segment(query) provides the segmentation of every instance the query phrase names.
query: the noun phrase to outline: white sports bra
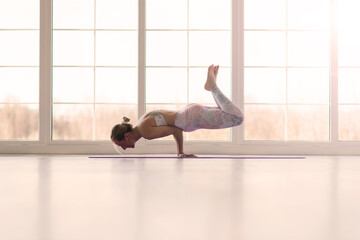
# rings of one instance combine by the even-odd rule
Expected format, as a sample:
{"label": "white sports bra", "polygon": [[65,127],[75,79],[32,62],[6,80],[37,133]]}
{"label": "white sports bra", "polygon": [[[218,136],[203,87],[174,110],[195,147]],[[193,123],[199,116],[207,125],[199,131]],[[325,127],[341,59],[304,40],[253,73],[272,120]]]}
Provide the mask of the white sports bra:
{"label": "white sports bra", "polygon": [[156,122],[157,126],[166,126],[168,125],[163,115],[160,111],[154,111],[148,116],[153,116]]}

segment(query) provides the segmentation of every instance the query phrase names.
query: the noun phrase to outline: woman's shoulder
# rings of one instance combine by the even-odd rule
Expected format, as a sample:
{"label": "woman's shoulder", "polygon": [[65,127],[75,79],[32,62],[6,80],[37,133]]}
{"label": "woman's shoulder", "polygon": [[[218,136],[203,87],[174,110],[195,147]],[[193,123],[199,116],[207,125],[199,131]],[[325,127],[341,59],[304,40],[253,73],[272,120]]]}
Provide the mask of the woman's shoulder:
{"label": "woman's shoulder", "polygon": [[142,127],[141,126],[145,119],[146,121],[147,117],[151,114],[149,112],[144,114],[143,114],[138,121],[138,123],[136,124],[138,127]]}

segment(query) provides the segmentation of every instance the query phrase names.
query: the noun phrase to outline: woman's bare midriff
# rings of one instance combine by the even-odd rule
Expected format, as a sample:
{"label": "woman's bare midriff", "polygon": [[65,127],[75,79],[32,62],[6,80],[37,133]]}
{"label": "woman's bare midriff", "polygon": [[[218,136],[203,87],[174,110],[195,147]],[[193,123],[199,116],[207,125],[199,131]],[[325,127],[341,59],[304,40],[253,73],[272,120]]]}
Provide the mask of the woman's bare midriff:
{"label": "woman's bare midriff", "polygon": [[174,111],[164,110],[160,112],[164,115],[165,120],[169,126],[175,126],[175,120],[177,111]]}
{"label": "woman's bare midriff", "polygon": [[[163,110],[158,110],[162,113],[165,120],[169,127],[170,126],[175,126],[175,120],[177,111]],[[151,113],[152,112],[149,112],[145,114],[139,119],[138,126],[144,119],[148,118]],[[151,115],[150,118],[153,118]],[[155,119],[154,122],[155,124]]]}

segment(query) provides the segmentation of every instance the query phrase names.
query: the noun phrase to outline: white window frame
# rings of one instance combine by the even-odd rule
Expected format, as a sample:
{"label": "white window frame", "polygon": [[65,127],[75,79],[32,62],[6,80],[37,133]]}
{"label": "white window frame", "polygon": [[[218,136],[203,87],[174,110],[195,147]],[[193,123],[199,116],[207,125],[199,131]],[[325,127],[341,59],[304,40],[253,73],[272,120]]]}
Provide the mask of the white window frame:
{"label": "white window frame", "polygon": [[[232,140],[228,142],[184,142],[185,152],[199,154],[276,154],[309,155],[355,155],[360,154],[360,142],[338,142],[338,76],[337,49],[336,8],[337,0],[330,0],[331,11],[330,48],[330,118],[330,142],[295,142],[261,141],[244,141],[244,125],[232,129]],[[52,141],[51,137],[52,67],[52,0],[40,0],[40,76],[39,134],[39,141],[0,141],[0,153],[6,154],[15,153],[29,153],[36,154],[40,153],[57,154],[117,154],[109,141]],[[232,99],[240,108],[244,109],[244,32],[244,13],[244,0],[233,0],[232,7],[232,45]],[[138,67],[139,71],[138,108],[138,116],[145,114],[145,4],[146,0],[139,0],[139,58]],[[134,150],[126,150],[127,154],[138,153],[176,153],[176,145],[174,141],[149,141],[139,140]]]}

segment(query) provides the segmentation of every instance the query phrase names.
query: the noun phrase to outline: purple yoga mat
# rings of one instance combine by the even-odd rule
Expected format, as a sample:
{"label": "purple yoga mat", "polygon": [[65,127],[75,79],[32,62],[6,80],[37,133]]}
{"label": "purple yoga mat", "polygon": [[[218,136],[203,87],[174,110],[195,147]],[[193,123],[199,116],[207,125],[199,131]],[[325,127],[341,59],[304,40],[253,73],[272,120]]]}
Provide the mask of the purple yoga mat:
{"label": "purple yoga mat", "polygon": [[[301,156],[250,156],[230,155],[199,155],[195,158],[206,159],[305,159],[305,157]],[[99,155],[89,156],[89,158],[180,158],[174,154],[172,155]]]}

